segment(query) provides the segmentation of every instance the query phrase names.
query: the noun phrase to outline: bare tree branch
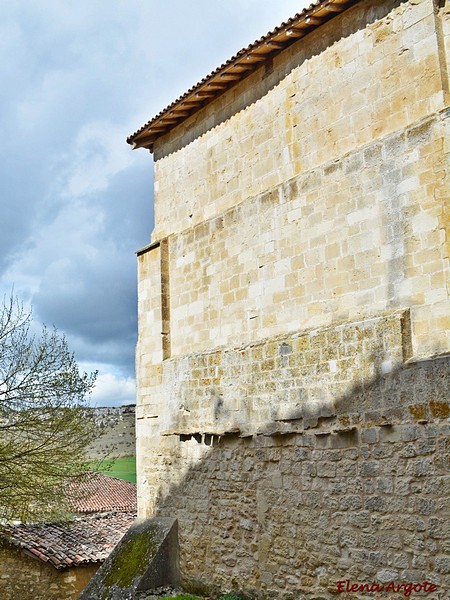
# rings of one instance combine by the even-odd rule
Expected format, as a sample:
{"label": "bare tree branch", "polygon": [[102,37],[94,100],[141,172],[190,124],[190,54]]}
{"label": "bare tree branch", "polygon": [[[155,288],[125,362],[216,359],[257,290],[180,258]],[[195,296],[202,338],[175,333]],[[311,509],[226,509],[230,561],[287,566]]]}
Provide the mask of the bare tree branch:
{"label": "bare tree branch", "polygon": [[0,304],[0,519],[39,520],[50,517],[65,510],[64,497],[60,492],[68,477],[76,477],[85,473],[88,467],[84,449],[98,436],[98,431],[86,408],[86,397],[92,391],[97,373],[81,373],[73,355],[69,350],[65,337],[55,329],[49,330],[44,327],[39,338],[30,334],[32,316],[14,296]]}

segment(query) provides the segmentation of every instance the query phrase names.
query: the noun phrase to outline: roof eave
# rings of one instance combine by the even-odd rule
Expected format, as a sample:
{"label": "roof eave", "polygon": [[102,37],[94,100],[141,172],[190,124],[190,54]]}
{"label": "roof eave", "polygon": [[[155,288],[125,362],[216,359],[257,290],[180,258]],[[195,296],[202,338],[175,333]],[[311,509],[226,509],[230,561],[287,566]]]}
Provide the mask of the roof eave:
{"label": "roof eave", "polygon": [[270,60],[289,46],[352,6],[361,0],[319,0],[247,47],[243,49],[185,93],[132,135],[127,138],[127,142],[135,149],[144,148],[152,152],[155,141],[167,133],[251,74],[263,64]]}

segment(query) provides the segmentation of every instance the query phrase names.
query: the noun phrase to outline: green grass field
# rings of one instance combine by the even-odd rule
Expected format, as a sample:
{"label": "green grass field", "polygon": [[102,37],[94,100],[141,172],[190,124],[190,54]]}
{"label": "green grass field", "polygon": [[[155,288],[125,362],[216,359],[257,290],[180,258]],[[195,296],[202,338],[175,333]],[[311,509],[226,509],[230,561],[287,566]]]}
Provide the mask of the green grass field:
{"label": "green grass field", "polygon": [[122,479],[136,484],[136,456],[130,456],[121,458],[108,460],[103,461],[100,465],[96,465],[95,470],[110,476]]}

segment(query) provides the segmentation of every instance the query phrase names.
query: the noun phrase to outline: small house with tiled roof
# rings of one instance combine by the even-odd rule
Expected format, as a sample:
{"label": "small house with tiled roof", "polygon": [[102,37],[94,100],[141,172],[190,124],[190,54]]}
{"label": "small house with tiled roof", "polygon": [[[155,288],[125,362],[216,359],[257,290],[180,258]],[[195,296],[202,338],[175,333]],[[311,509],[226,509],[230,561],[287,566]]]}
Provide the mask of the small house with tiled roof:
{"label": "small house with tiled roof", "polygon": [[69,483],[66,492],[74,517],[70,522],[31,524],[11,524],[3,527],[0,536],[0,597],[4,600],[75,600],[91,578],[132,524],[136,516],[136,488],[135,484],[98,473],[91,473],[80,481]]}

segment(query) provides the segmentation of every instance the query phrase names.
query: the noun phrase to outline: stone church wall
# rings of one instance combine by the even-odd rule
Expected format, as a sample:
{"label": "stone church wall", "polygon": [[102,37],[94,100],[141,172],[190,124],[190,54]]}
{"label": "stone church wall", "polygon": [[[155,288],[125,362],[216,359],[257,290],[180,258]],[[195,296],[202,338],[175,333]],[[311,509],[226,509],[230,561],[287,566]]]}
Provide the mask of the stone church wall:
{"label": "stone church wall", "polygon": [[449,593],[449,362],[448,231],[450,123],[448,73],[450,14],[448,3],[439,6],[428,0],[405,2],[362,2],[315,30],[155,143],[155,228],[150,246],[138,253],[139,279],[138,404],[136,410],[139,514],[161,514],[179,518],[182,568],[184,579],[251,591],[262,598],[333,598],[340,580],[387,583],[431,581],[438,588],[433,598],[443,600]]}

